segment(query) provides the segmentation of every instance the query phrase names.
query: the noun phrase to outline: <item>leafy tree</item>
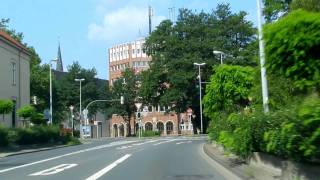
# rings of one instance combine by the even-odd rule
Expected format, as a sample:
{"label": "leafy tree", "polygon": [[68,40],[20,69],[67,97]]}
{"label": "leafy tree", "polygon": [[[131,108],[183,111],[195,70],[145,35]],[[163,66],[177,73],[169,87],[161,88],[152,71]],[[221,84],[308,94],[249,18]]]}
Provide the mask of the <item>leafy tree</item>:
{"label": "leafy tree", "polygon": [[124,98],[124,104],[122,105],[121,106],[120,102],[116,102],[112,103],[112,105],[111,110],[112,114],[116,114],[122,117],[126,123],[128,123],[129,126],[128,130],[128,134],[131,135],[131,118],[136,116],[134,116],[134,115],[136,111],[135,103],[138,97],[138,88],[139,80],[133,69],[126,69],[126,70],[122,72],[122,77],[115,81],[111,89],[112,97],[112,99],[120,99],[121,96],[125,97]]}
{"label": "leafy tree", "polygon": [[271,22],[278,19],[278,18],[282,16],[288,12],[290,8],[290,2],[291,4],[292,0],[264,0],[264,5],[265,7],[263,11],[267,22]]}
{"label": "leafy tree", "polygon": [[[108,91],[107,90],[107,84],[101,84],[98,79],[95,78],[96,74],[96,69],[88,69],[82,68],[78,62],[74,62],[72,65],[68,66],[68,73],[66,73],[60,77],[56,77],[54,80],[53,103],[54,110],[53,115],[54,113],[54,118],[57,122],[62,121],[66,117],[69,112],[69,106],[72,105],[75,107],[74,112],[77,112],[79,116],[79,112],[79,82],[75,82],[75,78],[82,78],[86,79],[82,83],[82,111],[87,104],[94,100],[101,99],[101,96],[106,96]],[[99,106],[98,104],[94,104],[89,107],[89,116],[93,116],[98,110],[104,108],[104,106]],[[102,98],[102,99],[106,99],[106,97]]]}
{"label": "leafy tree", "polygon": [[35,115],[36,111],[34,107],[30,105],[26,105],[24,106],[19,109],[18,109],[17,113],[19,117],[23,117],[24,119],[28,119],[32,117],[34,113]]}
{"label": "leafy tree", "polygon": [[227,113],[228,114],[235,111],[236,112],[242,111],[245,106],[249,105],[250,100],[249,97],[250,91],[254,84],[254,69],[251,67],[245,67],[237,66],[223,65],[215,68],[210,80],[210,84],[207,86],[206,93],[204,97],[204,113],[210,117],[214,117],[213,113],[214,114],[221,112]]}
{"label": "leafy tree", "polygon": [[244,20],[247,14],[242,11],[238,13],[232,13],[228,4],[221,4],[211,13],[207,13],[203,12],[197,13],[187,9],[180,9],[178,19],[175,25],[169,20],[162,21],[159,25],[146,40],[145,49],[148,55],[152,56],[152,60],[149,70],[142,73],[142,81],[139,94],[145,101],[153,105],[171,106],[171,109],[177,112],[184,112],[189,106],[197,112],[199,118],[199,90],[197,86],[198,82],[197,80],[198,72],[193,63],[198,62],[205,62],[207,65],[202,67],[202,81],[207,81],[211,73],[211,67],[220,63],[220,57],[213,54],[212,50],[221,50],[227,54],[224,58],[224,62],[229,64],[248,65],[256,65],[257,46],[255,32],[256,31],[251,22]]}
{"label": "leafy tree", "polygon": [[320,12],[320,1],[318,0],[293,0],[290,6],[290,9],[293,11],[298,9],[302,9],[308,11],[316,12]]}
{"label": "leafy tree", "polygon": [[7,114],[11,112],[13,108],[13,102],[10,100],[1,100],[0,98],[0,114],[4,115],[3,116],[3,120],[4,122],[4,118],[5,114]]}
{"label": "leafy tree", "polygon": [[264,30],[265,35],[267,67],[271,72],[278,73],[285,77],[292,79],[297,87],[302,89],[310,87],[315,87],[319,89],[320,78],[319,74],[320,66],[320,59],[318,51],[320,44],[320,13],[313,13],[299,10],[291,13],[277,22],[266,26]]}
{"label": "leafy tree", "polygon": [[299,9],[302,9],[308,11],[319,12],[320,10],[320,1],[318,0],[264,0],[264,5],[265,7],[263,11],[267,22],[271,22],[276,20],[292,11]]}

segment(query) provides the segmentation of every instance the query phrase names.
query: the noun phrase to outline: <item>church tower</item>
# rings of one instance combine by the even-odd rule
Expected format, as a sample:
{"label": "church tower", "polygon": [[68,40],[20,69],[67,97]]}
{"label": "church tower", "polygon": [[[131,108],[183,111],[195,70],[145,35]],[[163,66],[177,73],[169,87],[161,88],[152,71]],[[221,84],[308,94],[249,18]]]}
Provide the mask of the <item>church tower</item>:
{"label": "church tower", "polygon": [[57,58],[58,62],[57,60],[56,71],[64,72],[63,71],[63,66],[61,52],[60,48],[60,44],[59,42],[58,51]]}

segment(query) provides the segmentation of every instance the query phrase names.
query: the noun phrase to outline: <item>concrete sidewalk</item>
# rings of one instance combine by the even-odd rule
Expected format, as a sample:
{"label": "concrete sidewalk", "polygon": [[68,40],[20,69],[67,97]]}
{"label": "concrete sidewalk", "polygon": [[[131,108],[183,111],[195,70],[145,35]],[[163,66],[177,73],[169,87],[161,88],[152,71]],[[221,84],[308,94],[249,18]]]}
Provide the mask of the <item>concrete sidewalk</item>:
{"label": "concrete sidewalk", "polygon": [[229,153],[224,152],[223,148],[220,146],[213,144],[209,143],[205,143],[203,149],[204,147],[204,152],[211,158],[218,163],[237,176],[242,179],[257,180],[268,180],[279,179],[281,178],[277,175],[265,170],[262,168],[260,168],[250,165],[240,158],[236,156]]}
{"label": "concrete sidewalk", "polygon": [[17,155],[29,153],[44,151],[49,150],[66,147],[71,146],[73,145],[51,145],[53,144],[49,145],[48,144],[46,145],[34,145],[22,146],[11,148],[6,148],[0,149],[0,158]]}

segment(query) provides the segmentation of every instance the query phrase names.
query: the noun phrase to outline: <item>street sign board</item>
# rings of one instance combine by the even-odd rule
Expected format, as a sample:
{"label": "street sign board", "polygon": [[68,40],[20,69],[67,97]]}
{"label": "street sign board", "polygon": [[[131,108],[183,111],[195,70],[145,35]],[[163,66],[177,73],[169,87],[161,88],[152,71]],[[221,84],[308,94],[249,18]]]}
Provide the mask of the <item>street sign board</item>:
{"label": "street sign board", "polygon": [[88,111],[89,110],[85,109],[83,111],[83,116],[85,120],[88,118]]}
{"label": "street sign board", "polygon": [[50,110],[49,109],[45,109],[43,113],[44,115],[45,120],[46,119],[50,119]]}

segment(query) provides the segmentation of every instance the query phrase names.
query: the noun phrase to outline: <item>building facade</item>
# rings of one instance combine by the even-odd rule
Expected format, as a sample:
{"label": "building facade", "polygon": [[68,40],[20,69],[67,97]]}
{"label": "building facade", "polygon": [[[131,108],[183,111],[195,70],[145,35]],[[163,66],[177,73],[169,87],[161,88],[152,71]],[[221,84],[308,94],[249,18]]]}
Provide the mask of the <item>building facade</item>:
{"label": "building facade", "polygon": [[145,52],[143,51],[143,47],[145,42],[144,38],[140,38],[134,41],[125,43],[111,47],[108,51],[109,63],[109,80],[111,87],[115,80],[121,77],[121,74],[123,70],[127,68],[131,68],[135,70],[138,73],[149,68],[149,62],[151,61],[151,57],[147,56]]}
{"label": "building facade", "polygon": [[0,123],[1,124],[7,127],[13,127],[22,125],[21,119],[17,115],[15,111],[25,105],[28,105],[30,102],[30,55],[27,49],[21,44],[12,38],[5,32],[0,30],[0,99],[9,99],[13,101],[14,105],[12,113],[5,115],[4,120],[1,120]]}
{"label": "building facade", "polygon": [[[190,109],[185,113],[178,114],[170,111],[167,107],[155,106],[149,107],[145,106],[143,109],[140,124],[142,131],[155,131],[159,132],[163,136],[171,135],[186,134],[193,134],[193,128],[191,120],[192,118],[192,110]],[[152,60],[152,58],[147,56],[143,50],[145,40],[141,38],[135,41],[122,44],[111,47],[108,51],[109,59],[109,74],[110,84],[111,88],[115,80],[121,77],[121,73],[127,68],[131,68],[135,70],[136,73],[138,73],[149,68],[149,64]],[[138,130],[139,126],[138,121],[136,117],[130,117],[130,123],[125,121],[122,117],[117,115],[113,115],[111,119],[110,128],[111,137],[124,137],[129,136],[129,126],[131,126],[131,135],[136,134]]]}

